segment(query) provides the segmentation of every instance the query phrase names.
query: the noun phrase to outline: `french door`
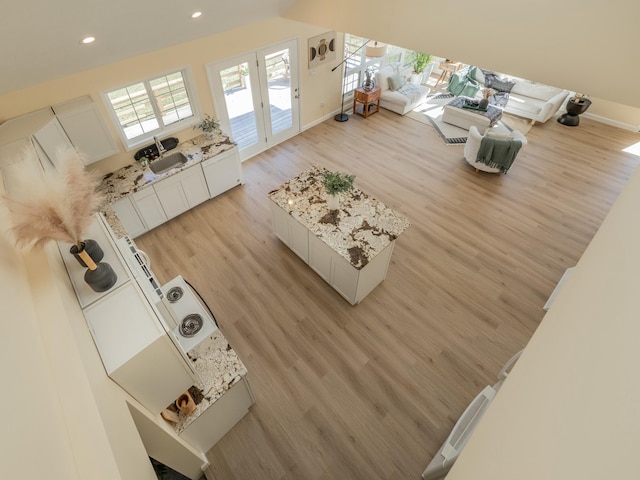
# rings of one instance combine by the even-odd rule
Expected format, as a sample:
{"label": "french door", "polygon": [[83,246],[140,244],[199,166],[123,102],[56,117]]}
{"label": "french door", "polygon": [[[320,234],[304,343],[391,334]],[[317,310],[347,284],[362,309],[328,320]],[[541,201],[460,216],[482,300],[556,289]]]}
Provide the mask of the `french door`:
{"label": "french door", "polygon": [[240,156],[243,161],[300,132],[299,119],[298,62],[297,40],[291,40],[212,64],[206,66],[217,116],[224,131],[229,133],[239,147]]}

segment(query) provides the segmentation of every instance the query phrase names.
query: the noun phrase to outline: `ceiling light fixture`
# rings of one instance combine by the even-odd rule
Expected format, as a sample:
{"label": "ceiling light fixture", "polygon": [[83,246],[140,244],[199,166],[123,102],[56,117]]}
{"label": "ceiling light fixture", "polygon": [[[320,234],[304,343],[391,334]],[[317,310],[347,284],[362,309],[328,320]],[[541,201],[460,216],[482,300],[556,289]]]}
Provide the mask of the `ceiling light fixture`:
{"label": "ceiling light fixture", "polygon": [[201,13],[203,12],[198,11],[194,12],[191,16],[191,18],[195,18],[194,19],[199,17],[203,14]]}
{"label": "ceiling light fixture", "polygon": [[95,41],[95,37],[91,36],[84,37],[81,41],[82,44],[90,44],[94,42]]}

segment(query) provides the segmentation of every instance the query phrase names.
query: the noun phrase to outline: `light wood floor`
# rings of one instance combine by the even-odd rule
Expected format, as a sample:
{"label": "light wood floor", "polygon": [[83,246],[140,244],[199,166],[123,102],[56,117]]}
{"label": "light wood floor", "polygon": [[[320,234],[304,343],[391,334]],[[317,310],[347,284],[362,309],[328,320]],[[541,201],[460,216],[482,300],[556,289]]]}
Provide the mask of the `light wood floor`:
{"label": "light wood floor", "polygon": [[[152,256],[154,270],[163,282],[180,273],[198,288],[215,311],[222,331],[247,366],[257,401],[248,415],[207,454],[215,479],[417,479],[468,403],[485,385],[495,383],[497,371],[512,354],[524,347],[543,317],[542,307],[566,268],[575,265],[639,160],[621,150],[640,140],[638,135],[584,119],[578,128],[563,127],[553,119],[530,130],[528,143],[507,176],[476,173],[462,158],[462,146],[445,146],[431,127],[384,110],[367,119],[353,115],[347,123],[327,121],[244,163],[246,184],[204,204],[136,240]],[[411,219],[413,225],[397,239],[387,279],[357,306],[350,306],[273,235],[266,193],[316,162],[328,168],[356,174],[356,185]]]}

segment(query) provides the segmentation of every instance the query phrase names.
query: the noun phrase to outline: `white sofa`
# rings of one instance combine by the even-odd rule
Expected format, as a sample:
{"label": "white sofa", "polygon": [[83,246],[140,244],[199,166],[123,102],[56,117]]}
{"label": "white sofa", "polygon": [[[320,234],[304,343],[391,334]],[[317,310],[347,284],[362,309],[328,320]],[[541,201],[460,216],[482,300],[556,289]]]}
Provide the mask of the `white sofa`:
{"label": "white sofa", "polygon": [[[404,115],[415,108],[425,100],[430,91],[429,88],[423,85],[416,85],[408,82],[411,73],[411,69],[403,69],[393,65],[387,65],[376,73],[376,85],[381,88],[380,102],[380,106],[399,114]],[[395,91],[390,88],[389,77],[398,74],[404,81],[404,85]]]}
{"label": "white sofa", "polygon": [[[533,123],[537,122],[544,123],[556,114],[569,97],[570,91],[534,82],[516,77],[498,74],[501,78],[515,83],[509,94],[508,102],[504,108],[504,112],[530,119]],[[482,89],[485,85],[485,80],[483,72],[480,68],[476,68],[474,77]],[[459,76],[466,75],[466,69],[455,74]],[[476,94],[476,98],[482,98],[481,90]]]}

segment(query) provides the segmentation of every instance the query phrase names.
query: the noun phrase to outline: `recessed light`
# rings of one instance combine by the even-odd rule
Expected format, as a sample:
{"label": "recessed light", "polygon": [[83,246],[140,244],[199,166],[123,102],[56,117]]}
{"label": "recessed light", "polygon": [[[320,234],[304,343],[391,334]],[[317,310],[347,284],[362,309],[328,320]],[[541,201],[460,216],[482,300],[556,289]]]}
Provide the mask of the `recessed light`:
{"label": "recessed light", "polygon": [[201,13],[203,12],[198,11],[194,12],[191,16],[191,18],[195,18],[194,19],[199,17],[203,14]]}
{"label": "recessed light", "polygon": [[82,44],[90,44],[94,42],[95,41],[95,37],[91,36],[84,37],[81,41]]}

